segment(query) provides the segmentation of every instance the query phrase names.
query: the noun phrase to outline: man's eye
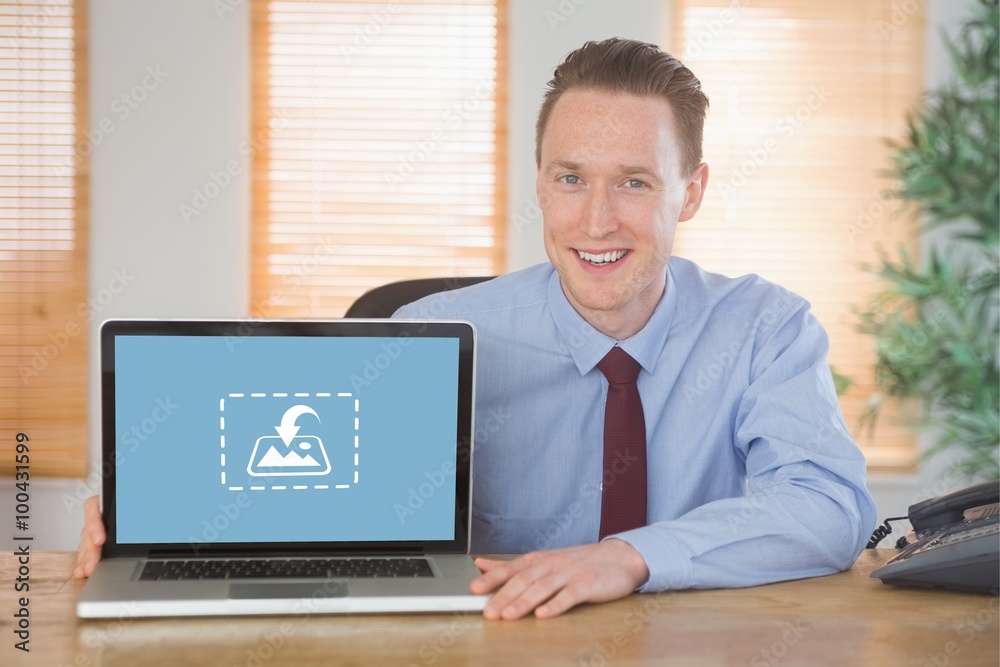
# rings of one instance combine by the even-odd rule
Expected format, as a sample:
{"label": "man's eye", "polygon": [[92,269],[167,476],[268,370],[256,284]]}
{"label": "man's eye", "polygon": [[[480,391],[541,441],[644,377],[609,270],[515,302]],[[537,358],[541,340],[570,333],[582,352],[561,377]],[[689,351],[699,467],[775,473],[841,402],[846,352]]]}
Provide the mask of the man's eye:
{"label": "man's eye", "polygon": [[563,182],[567,183],[572,185],[579,184],[580,180],[578,176],[571,174],[562,177]]}
{"label": "man's eye", "polygon": [[642,181],[638,179],[629,179],[626,181],[628,188],[638,188],[645,187],[646,184]]}

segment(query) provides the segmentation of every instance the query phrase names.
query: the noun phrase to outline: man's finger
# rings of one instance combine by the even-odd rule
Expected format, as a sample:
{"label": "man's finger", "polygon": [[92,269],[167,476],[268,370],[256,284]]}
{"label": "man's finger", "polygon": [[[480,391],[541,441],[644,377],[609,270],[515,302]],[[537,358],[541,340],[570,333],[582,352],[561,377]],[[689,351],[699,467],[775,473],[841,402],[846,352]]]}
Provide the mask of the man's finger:
{"label": "man's finger", "polygon": [[90,576],[92,569],[82,563],[78,564],[74,571],[74,578],[86,578]]}
{"label": "man's finger", "polygon": [[96,565],[96,560],[93,556],[93,549],[90,547],[84,547],[82,544],[79,552],[78,550],[77,565],[74,571],[74,576],[78,578],[84,578],[89,577],[92,573]]}
{"label": "man's finger", "polygon": [[545,558],[532,558],[523,560],[518,571],[511,573],[506,581],[494,595],[484,610],[484,615],[488,618],[495,619],[499,618],[510,619],[519,618],[531,612],[537,605],[550,597],[570,579],[571,575],[569,570],[558,567],[559,559]]}
{"label": "man's finger", "polygon": [[82,530],[81,537],[81,543],[78,549],[76,561],[76,566],[74,570],[74,576],[78,578],[83,577],[83,570],[82,566],[83,560],[83,551],[85,547],[84,542],[85,538]]}
{"label": "man's finger", "polygon": [[[529,571],[523,571],[510,577],[494,595],[484,609],[484,614],[487,618],[492,619],[515,617],[504,613],[511,605],[515,605],[519,598],[535,583],[538,575],[534,575]],[[517,613],[512,611],[511,614]]]}
{"label": "man's finger", "polygon": [[85,501],[83,506],[84,520],[84,525],[81,531],[80,542],[77,554],[77,565],[74,571],[74,576],[78,578],[89,577],[93,572],[100,557],[100,548],[106,539],[106,535],[100,513],[99,501],[97,496],[92,496]]}
{"label": "man's finger", "polygon": [[535,616],[541,619],[554,617],[562,614],[574,607],[588,600],[582,592],[581,588],[572,584],[565,587],[554,596],[543,604],[538,606],[535,610]]}
{"label": "man's finger", "polygon": [[515,561],[499,562],[494,562],[488,569],[484,570],[482,575],[474,579],[470,586],[473,593],[478,594],[484,594],[494,590],[505,583],[514,573],[511,566]]}
{"label": "man's finger", "polygon": [[485,573],[501,564],[509,561],[489,559],[482,557],[474,559],[474,563],[481,573]]}
{"label": "man's finger", "polygon": [[494,560],[482,558],[476,560],[475,564],[484,573],[473,581],[471,587],[474,593],[479,594],[490,592],[507,581],[518,573],[532,566],[535,559],[522,556],[512,560]]}
{"label": "man's finger", "polygon": [[[500,617],[506,620],[512,620],[520,618],[529,614],[542,604],[549,600],[565,587],[571,576],[567,571],[562,570],[537,579],[524,589],[513,599],[508,602],[500,611]],[[501,593],[507,590],[506,585]]]}
{"label": "man's finger", "polygon": [[82,563],[86,553],[90,550],[92,543],[91,535],[85,526],[81,531],[80,538],[80,543],[77,554],[77,560],[78,564]]}
{"label": "man's finger", "polygon": [[97,496],[92,496],[85,501],[84,506],[84,530],[89,538],[91,543],[98,546],[103,544],[105,540],[105,533],[103,525]]}

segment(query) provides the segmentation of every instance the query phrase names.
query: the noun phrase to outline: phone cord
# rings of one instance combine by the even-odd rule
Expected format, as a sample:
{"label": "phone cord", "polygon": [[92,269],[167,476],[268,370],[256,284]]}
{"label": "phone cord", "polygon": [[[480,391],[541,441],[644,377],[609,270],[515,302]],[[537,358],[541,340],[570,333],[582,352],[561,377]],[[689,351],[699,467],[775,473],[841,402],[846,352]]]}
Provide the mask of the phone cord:
{"label": "phone cord", "polygon": [[870,549],[874,548],[888,535],[892,533],[890,522],[895,521],[908,520],[907,516],[902,517],[895,517],[886,519],[881,526],[877,526],[865,548]]}

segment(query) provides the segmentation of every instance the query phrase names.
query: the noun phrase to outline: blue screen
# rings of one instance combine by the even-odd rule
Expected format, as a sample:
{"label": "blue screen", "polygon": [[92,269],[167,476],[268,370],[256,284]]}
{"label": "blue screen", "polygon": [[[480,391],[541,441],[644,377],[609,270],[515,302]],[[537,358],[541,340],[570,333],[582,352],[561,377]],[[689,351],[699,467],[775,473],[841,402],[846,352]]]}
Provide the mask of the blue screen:
{"label": "blue screen", "polygon": [[165,543],[292,542],[454,540],[459,340],[448,338],[409,338],[161,336],[133,335],[115,337],[117,541],[124,544]]}

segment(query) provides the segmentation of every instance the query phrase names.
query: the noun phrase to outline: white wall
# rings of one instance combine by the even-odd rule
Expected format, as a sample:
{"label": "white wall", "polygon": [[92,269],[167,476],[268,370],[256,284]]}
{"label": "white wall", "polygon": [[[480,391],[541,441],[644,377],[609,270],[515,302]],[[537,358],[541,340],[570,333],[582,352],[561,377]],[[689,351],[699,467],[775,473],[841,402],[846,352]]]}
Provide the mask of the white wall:
{"label": "white wall", "polygon": [[[249,246],[249,181],[244,169],[187,223],[178,211],[181,203],[192,205],[193,191],[211,183],[210,171],[222,171],[232,159],[244,168],[238,148],[249,134],[249,13],[245,4],[220,18],[206,0],[90,0],[90,121],[93,149],[90,159],[90,296],[102,302],[100,317],[243,316],[247,315]],[[33,525],[37,549],[75,549],[83,519],[78,500],[97,491],[96,469],[90,480],[40,480],[32,482]],[[91,322],[90,461],[98,461],[99,441],[97,350],[99,321]],[[7,481],[0,485],[0,513],[12,516],[13,487]]]}
{"label": "white wall", "polygon": [[[246,7],[219,17],[212,4],[199,0],[90,0],[90,127],[98,127],[102,119],[110,118],[117,126],[91,155],[90,220],[90,293],[99,294],[117,270],[131,279],[100,315],[104,317],[245,317],[249,291],[249,168],[238,147],[249,135],[249,14]],[[121,121],[118,100],[146,80],[150,71],[158,73],[159,82]],[[97,372],[91,372],[91,458],[96,461],[100,440]],[[98,322],[91,323],[91,370],[98,369]]]}
{"label": "white wall", "polygon": [[[248,309],[249,182],[239,144],[254,140],[249,135],[249,12],[246,2],[212,3],[205,0],[90,0],[90,127],[98,131],[91,160],[91,297],[104,296],[117,271],[127,285],[105,305],[101,316],[245,317]],[[669,3],[651,0],[510,0],[510,130],[509,269],[544,261],[540,219],[534,204],[534,121],[545,83],[563,56],[587,40],[621,35],[665,45]],[[96,473],[91,480],[39,480],[31,485],[36,549],[75,549],[82,520],[78,500],[97,492]],[[945,490],[931,471],[917,476],[873,477],[870,482],[881,516],[902,514],[912,501]],[[928,79],[935,82],[945,75],[939,64],[946,59],[937,37],[937,25],[956,21],[956,3],[930,1]],[[97,322],[91,324],[91,460],[96,462],[99,443],[97,356]],[[225,187],[214,189],[211,172],[223,172],[233,160],[240,171]],[[0,483],[0,514],[12,516],[13,486],[7,481]],[[206,207],[186,222],[178,208],[183,204]],[[215,8],[232,4],[234,9],[219,17]],[[208,201],[195,201],[194,189],[208,195]],[[10,547],[6,533],[0,541]]]}

